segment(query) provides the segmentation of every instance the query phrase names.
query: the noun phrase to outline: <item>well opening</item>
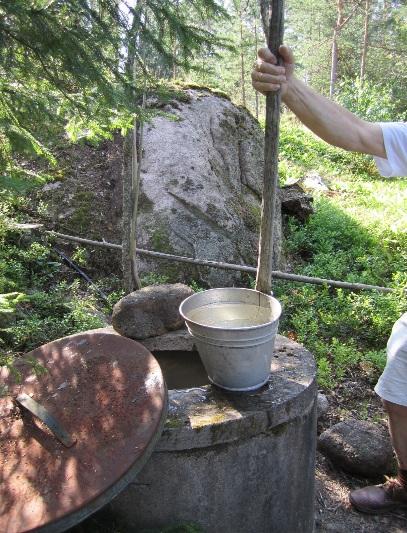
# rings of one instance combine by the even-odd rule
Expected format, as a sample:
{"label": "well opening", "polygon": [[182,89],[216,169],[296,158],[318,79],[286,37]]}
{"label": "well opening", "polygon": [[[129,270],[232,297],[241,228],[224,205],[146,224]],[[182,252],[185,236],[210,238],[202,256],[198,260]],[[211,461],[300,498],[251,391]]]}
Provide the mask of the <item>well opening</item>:
{"label": "well opening", "polygon": [[160,365],[166,383],[169,390],[174,389],[186,389],[208,385],[209,381],[207,374],[197,350],[190,351],[182,350],[158,350],[152,352]]}

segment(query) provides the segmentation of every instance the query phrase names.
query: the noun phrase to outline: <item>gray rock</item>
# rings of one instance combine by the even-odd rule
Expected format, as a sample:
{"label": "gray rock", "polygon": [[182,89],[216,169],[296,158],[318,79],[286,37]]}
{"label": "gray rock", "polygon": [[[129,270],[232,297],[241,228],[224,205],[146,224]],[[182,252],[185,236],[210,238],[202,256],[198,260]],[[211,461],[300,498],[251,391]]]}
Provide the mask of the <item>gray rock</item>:
{"label": "gray rock", "polygon": [[61,183],[61,182],[56,181],[58,182],[54,182],[48,183],[42,187],[42,191],[45,192],[51,191],[60,188],[62,184]]}
{"label": "gray rock", "polygon": [[288,215],[293,216],[301,222],[305,222],[314,211],[312,203],[314,199],[309,195],[296,183],[282,187],[280,191],[281,201],[281,208],[282,212]]}
{"label": "gray rock", "polygon": [[179,313],[179,306],[184,299],[193,294],[193,290],[187,286],[179,283],[177,284],[168,284],[151,286],[145,287],[140,290],[130,293],[116,303],[113,309],[112,323],[115,330],[122,335],[128,337],[135,339],[143,339],[154,336],[161,335],[169,331],[181,328],[185,324]]}
{"label": "gray rock", "polygon": [[[264,152],[264,134],[256,120],[243,108],[236,106],[226,98],[204,89],[190,89],[183,91],[180,98],[164,104],[155,98],[149,100],[148,107],[159,108],[160,115],[145,124],[141,167],[137,238],[137,247],[186,256],[256,266],[259,235]],[[35,202],[42,200],[47,204],[50,218],[59,229],[62,220],[65,233],[86,237],[92,235],[97,239],[120,244],[122,236],[122,176],[123,140],[118,133],[112,141],[105,141],[96,147],[85,144],[71,146],[67,152],[64,148],[62,160],[69,160],[69,169],[58,187],[48,188],[35,195]],[[208,287],[237,285],[248,279],[244,273],[160,260],[139,254],[137,258],[140,275],[155,272],[168,277],[171,282],[195,280]],[[91,255],[91,266],[106,274],[120,269],[120,253],[99,249]],[[279,260],[281,245],[281,211],[277,205],[274,267],[284,268]],[[164,116],[163,111],[173,116]]]}
{"label": "gray rock", "polygon": [[322,177],[318,173],[314,172],[310,172],[299,181],[299,182],[305,189],[319,191],[324,192],[329,190],[329,188]]}
{"label": "gray rock", "polygon": [[335,465],[350,473],[361,475],[368,477],[376,477],[382,475],[391,473],[394,469],[394,457],[389,435],[382,427],[372,423],[353,419],[350,419],[346,421],[338,423],[322,433],[318,441],[318,447],[320,451],[330,458]]}
{"label": "gray rock", "polygon": [[[172,102],[165,107],[165,111],[173,114],[176,120],[163,116],[155,117],[145,128],[141,177],[137,245],[142,248],[197,258],[252,265],[256,264],[261,206],[264,135],[256,120],[245,110],[237,107],[227,99],[216,95],[206,90],[186,90],[187,101]],[[202,267],[181,263],[172,263],[139,257],[139,268],[141,273],[153,270],[169,275],[170,279],[204,279],[209,286],[229,286],[241,279],[242,273]],[[281,223],[280,208],[276,222],[277,230],[274,265],[278,266],[281,243]]]}
{"label": "gray rock", "polygon": [[318,417],[322,416],[328,411],[329,407],[329,402],[327,398],[324,394],[320,393],[318,393],[317,400],[317,411]]}
{"label": "gray rock", "polygon": [[64,211],[59,213],[58,216],[58,220],[62,220],[66,219],[70,217],[75,213],[75,209],[73,208],[69,208]]}

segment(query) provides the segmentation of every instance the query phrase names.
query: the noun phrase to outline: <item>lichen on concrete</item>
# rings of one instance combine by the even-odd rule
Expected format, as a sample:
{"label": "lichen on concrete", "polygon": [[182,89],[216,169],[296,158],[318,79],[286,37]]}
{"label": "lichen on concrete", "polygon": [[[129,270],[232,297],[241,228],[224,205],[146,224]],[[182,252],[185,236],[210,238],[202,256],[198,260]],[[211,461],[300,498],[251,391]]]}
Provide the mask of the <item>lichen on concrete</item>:
{"label": "lichen on concrete", "polygon": [[166,421],[165,424],[165,428],[168,429],[174,429],[182,427],[184,424],[184,422],[178,418],[173,416],[171,417],[169,416]]}
{"label": "lichen on concrete", "polygon": [[276,341],[271,375],[268,383],[259,390],[246,393],[232,394],[210,385],[183,390],[169,390],[169,412],[173,420],[177,419],[181,422],[178,428],[172,430],[170,434],[164,434],[157,447],[158,450],[172,450],[190,448],[198,448],[223,442],[229,442],[252,436],[278,426],[296,417],[308,404],[313,403],[316,392],[315,365],[312,355],[300,345],[278,335]]}

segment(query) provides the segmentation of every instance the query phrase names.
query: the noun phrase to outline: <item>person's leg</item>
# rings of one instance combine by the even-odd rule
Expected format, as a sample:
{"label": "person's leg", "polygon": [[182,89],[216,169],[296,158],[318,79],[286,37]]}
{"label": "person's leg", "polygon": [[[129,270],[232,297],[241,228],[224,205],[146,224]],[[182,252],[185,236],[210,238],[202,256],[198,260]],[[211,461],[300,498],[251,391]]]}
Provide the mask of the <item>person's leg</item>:
{"label": "person's leg", "polygon": [[394,325],[387,347],[387,362],[386,367],[375,388],[376,393],[381,397],[389,419],[389,426],[392,443],[397,456],[399,468],[397,477],[388,481],[382,485],[370,486],[352,491],[349,496],[350,501],[357,510],[368,513],[377,513],[390,511],[402,507],[407,507],[407,314],[404,314]]}
{"label": "person's leg", "polygon": [[398,405],[394,403],[384,400],[383,403],[389,418],[389,426],[392,442],[397,458],[400,470],[407,471],[407,406]]}
{"label": "person's leg", "polygon": [[400,507],[407,508],[407,406],[398,405],[392,402],[382,400],[388,415],[390,432],[392,443],[397,457],[399,469],[397,477],[389,480],[382,485],[370,486],[352,491],[349,496],[350,503],[358,510],[362,512],[376,514],[391,511]]}

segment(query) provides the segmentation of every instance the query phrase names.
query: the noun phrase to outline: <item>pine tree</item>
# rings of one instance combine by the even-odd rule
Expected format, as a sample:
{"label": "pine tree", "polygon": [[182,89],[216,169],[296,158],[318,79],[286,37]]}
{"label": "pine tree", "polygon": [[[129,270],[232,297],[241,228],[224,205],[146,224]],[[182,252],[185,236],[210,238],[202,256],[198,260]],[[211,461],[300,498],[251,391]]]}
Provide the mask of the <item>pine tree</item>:
{"label": "pine tree", "polygon": [[[190,0],[189,5],[193,17],[188,18],[171,0],[140,0],[131,8],[126,3],[110,0],[0,0],[0,171],[5,172],[22,172],[15,157],[19,154],[43,155],[55,163],[50,149],[55,138],[65,128],[74,140],[84,136],[96,139],[110,135],[112,130],[120,128],[125,131],[130,128],[139,110],[137,95],[141,88],[135,86],[131,70],[134,59],[140,60],[140,49],[146,50],[146,63],[153,68],[142,70],[149,84],[157,86],[157,75],[163,74],[154,65],[178,64],[187,69],[194,54],[215,44],[216,36],[199,26],[199,18],[216,18],[224,15],[224,10],[213,0]],[[177,58],[172,57],[171,39],[177,41]],[[145,14],[144,20],[140,15],[142,8]]]}

